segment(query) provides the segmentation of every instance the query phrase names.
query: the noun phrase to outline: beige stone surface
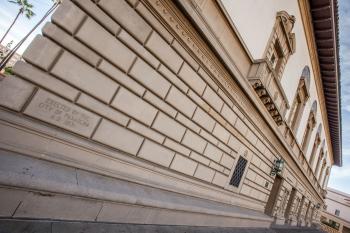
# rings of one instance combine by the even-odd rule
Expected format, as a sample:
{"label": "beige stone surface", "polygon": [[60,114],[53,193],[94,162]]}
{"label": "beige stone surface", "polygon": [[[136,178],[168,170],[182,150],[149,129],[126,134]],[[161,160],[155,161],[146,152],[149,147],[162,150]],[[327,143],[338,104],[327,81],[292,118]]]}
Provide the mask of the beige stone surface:
{"label": "beige stone surface", "polygon": [[194,161],[178,154],[176,154],[170,167],[170,168],[185,174],[192,176],[194,173],[197,166],[197,163]]}
{"label": "beige stone surface", "polygon": [[173,139],[176,141],[181,141],[182,138],[185,132],[186,128],[177,122],[166,115],[160,112],[159,112],[156,119],[153,124],[152,127],[153,128]]}
{"label": "beige stone surface", "polygon": [[127,87],[132,91],[139,96],[141,96],[145,93],[145,88],[117,68],[107,61],[105,60],[101,60],[103,61],[99,64],[98,69],[103,73],[107,75],[116,81],[120,84]]}
{"label": "beige stone surface", "polygon": [[161,96],[159,97],[164,98],[167,93],[169,89],[171,84],[164,78],[155,70],[141,59],[137,59],[132,68],[130,72],[129,71],[130,76],[134,77],[136,80],[145,85],[148,89],[152,90],[155,94]]}
{"label": "beige stone surface", "polygon": [[20,218],[32,217],[34,216],[37,218],[61,219],[62,220],[67,219],[71,219],[89,221],[93,221],[97,216],[101,208],[101,204],[94,200],[81,199],[68,196],[57,196],[54,198],[51,196],[56,194],[41,195],[37,193],[31,193],[33,194],[28,194],[19,207],[13,217]]}
{"label": "beige stone surface", "polygon": [[176,153],[164,147],[149,140],[145,140],[138,154],[138,157],[140,157],[163,166],[168,167],[170,164],[175,154]]}
{"label": "beige stone surface", "polygon": [[203,153],[205,147],[207,143],[204,139],[189,130],[187,130],[184,137],[182,141],[183,144],[191,148],[200,153]]}
{"label": "beige stone surface", "polygon": [[128,125],[128,128],[144,136],[157,142],[161,144],[164,142],[165,138],[166,137],[162,135],[148,127],[132,119]]}
{"label": "beige stone surface", "polygon": [[197,125],[191,120],[184,115],[178,112],[176,116],[176,120],[177,120],[190,129],[197,133],[199,133],[201,129],[199,129],[201,128]]}
{"label": "beige stone surface", "polygon": [[192,117],[194,112],[196,108],[196,106],[193,101],[192,101],[184,94],[176,88],[173,86],[170,90],[166,98],[167,103],[168,102],[177,109],[185,115],[190,118]]}
{"label": "beige stone surface", "polygon": [[187,85],[172,72],[165,66],[161,64],[158,70],[162,74],[172,83],[177,87],[183,91],[185,93],[187,93],[188,89],[189,89]]}
{"label": "beige stone surface", "polygon": [[52,69],[51,73],[70,83],[78,88],[83,90],[96,97],[103,102],[108,103],[111,99],[117,89],[118,84],[114,82],[106,76],[96,70],[90,66],[86,63],[82,61],[77,57],[66,51],[65,51]]}
{"label": "beige stone surface", "polygon": [[33,92],[35,87],[31,84],[15,76],[7,76],[6,78],[0,79],[0,105],[14,110],[16,111],[20,111]]}
{"label": "beige stone surface", "polygon": [[128,30],[139,42],[143,43],[151,32],[151,27],[145,22],[141,16],[136,13],[134,9],[133,9],[124,1],[102,0],[97,4],[124,28]]}
{"label": "beige stone surface", "polygon": [[145,47],[152,51],[154,54],[174,72],[177,73],[183,61],[181,57],[171,48],[169,44],[160,37],[159,34],[154,31],[153,31],[150,37],[145,45]]}
{"label": "beige stone surface", "polygon": [[112,106],[142,122],[146,124],[147,125],[151,125],[152,122],[156,115],[157,111],[155,108],[131,92],[124,88],[120,88],[112,103]]}
{"label": "beige stone surface", "polygon": [[19,191],[17,192],[13,192],[13,190],[9,189],[1,188],[0,191],[0,207],[1,205],[0,212],[0,217],[12,217],[15,212],[17,208],[23,199],[25,198],[26,194],[27,193]]}
{"label": "beige stone surface", "polygon": [[163,100],[151,92],[149,91],[148,91],[144,94],[143,98],[148,101],[155,106],[160,110],[166,113],[172,117],[174,118],[176,116],[177,112],[173,107],[168,104]]}
{"label": "beige stone surface", "polygon": [[140,13],[150,25],[152,25],[165,40],[170,44],[173,39],[173,37],[168,31],[159,21],[145,6],[141,1],[136,7],[136,11]]}
{"label": "beige stone surface", "polygon": [[120,26],[113,20],[104,12],[94,3],[92,1],[80,0],[71,0],[75,3],[82,9],[91,16],[98,22],[106,28],[112,35],[116,35],[119,30],[120,30]]}
{"label": "beige stone surface", "polygon": [[215,146],[209,143],[208,143],[205,150],[203,154],[207,157],[214,161],[219,162],[221,159],[223,152]]}
{"label": "beige stone surface", "polygon": [[171,139],[167,138],[166,138],[164,142],[164,145],[170,148],[175,151],[184,155],[190,155],[191,151],[191,150],[185,147],[179,143]]}
{"label": "beige stone surface", "polygon": [[92,19],[91,18],[87,18],[76,34],[76,37],[91,48],[95,50],[105,58],[124,71],[127,71],[136,57],[135,54],[107,31]]}
{"label": "beige stone surface", "polygon": [[144,137],[142,137],[129,130],[125,129],[125,128],[106,120],[102,120],[94,135],[93,134],[93,139],[102,143],[123,151],[127,152],[135,156],[140,147]]}
{"label": "beige stone surface", "polygon": [[213,179],[213,183],[219,186],[224,187],[226,184],[228,177],[222,174],[222,173],[217,172],[216,171]]}
{"label": "beige stone surface", "polygon": [[237,115],[235,113],[228,105],[224,104],[221,111],[221,114],[232,126],[235,125],[236,119],[237,119]]}
{"label": "beige stone surface", "polygon": [[231,169],[233,166],[235,159],[236,158],[234,158],[229,155],[225,153],[224,153],[220,162],[220,164],[228,168],[229,169]]}
{"label": "beige stone surface", "polygon": [[98,122],[99,118],[98,116],[79,107],[61,98],[41,89],[39,89],[35,95],[32,100],[26,108],[24,112],[25,114],[43,121],[57,126],[81,135],[88,137],[90,137]]}
{"label": "beige stone surface", "polygon": [[77,29],[80,25],[81,23],[84,19],[86,15],[81,9],[74,5],[71,1],[67,0],[66,0],[64,1],[63,1],[60,7],[56,10],[52,16],[52,21],[60,26],[66,30],[71,34],[74,34]]}
{"label": "beige stone surface", "polygon": [[213,179],[215,172],[213,169],[207,167],[200,164],[199,164],[196,171],[194,175],[195,177],[203,180],[209,182],[211,182]]}
{"label": "beige stone surface", "polygon": [[27,63],[20,61],[18,61],[13,68],[14,73],[19,76],[30,81],[51,91],[71,101],[75,100],[79,92],[80,91],[54,77]]}
{"label": "beige stone surface", "polygon": [[90,49],[67,33],[63,30],[57,26],[51,23],[47,22],[43,28],[42,31],[43,35],[47,36],[48,37],[63,47],[68,50],[82,59],[86,62],[95,67],[101,59],[101,57],[99,56]]}
{"label": "beige stone surface", "polygon": [[207,86],[207,87],[204,92],[202,97],[208,102],[210,106],[218,112],[220,112],[223,105],[223,101],[211,88]]}
{"label": "beige stone surface", "polygon": [[195,113],[193,116],[192,120],[196,122],[200,125],[205,129],[210,132],[212,132],[213,129],[215,124],[215,120],[207,113],[200,108],[198,106]]}
{"label": "beige stone surface", "polygon": [[54,61],[62,50],[58,45],[46,38],[40,35],[37,35],[27,48],[23,54],[23,58],[28,62],[39,67],[44,70],[48,71],[51,67]]}
{"label": "beige stone surface", "polygon": [[216,124],[213,131],[213,135],[214,135],[218,138],[225,143],[227,143],[229,139],[230,135],[230,134],[224,127],[217,123]]}
{"label": "beige stone surface", "polygon": [[179,73],[179,77],[198,94],[201,95],[202,95],[206,86],[206,84],[194,70],[186,63],[184,63]]}
{"label": "beige stone surface", "polygon": [[210,160],[199,154],[193,151],[191,151],[190,157],[195,160],[205,165],[209,166]]}
{"label": "beige stone surface", "polygon": [[191,65],[194,70],[198,70],[199,66],[199,65],[195,60],[185,49],[177,40],[173,40],[172,45],[172,46],[185,60],[189,65]]}
{"label": "beige stone surface", "polygon": [[[119,39],[130,47],[136,53],[152,66],[152,67],[156,69],[159,65],[160,64],[159,60],[152,55],[149,51],[144,48],[142,44],[141,44],[135,39],[127,32],[125,30],[121,30],[118,36]],[[141,5],[141,4],[142,3],[138,4]]]}
{"label": "beige stone surface", "polygon": [[90,110],[91,111],[96,113],[110,120],[120,124],[121,125],[126,126],[130,119],[129,117],[128,117],[124,114],[120,112],[115,110],[109,106],[99,101],[92,97],[85,94],[81,94],[76,103]]}

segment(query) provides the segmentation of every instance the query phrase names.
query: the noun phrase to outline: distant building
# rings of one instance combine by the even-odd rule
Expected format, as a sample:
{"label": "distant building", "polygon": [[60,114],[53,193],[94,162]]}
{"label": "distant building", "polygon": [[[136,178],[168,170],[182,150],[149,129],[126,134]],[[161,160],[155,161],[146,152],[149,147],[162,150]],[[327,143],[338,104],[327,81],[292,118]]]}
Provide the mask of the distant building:
{"label": "distant building", "polygon": [[[22,56],[20,54],[16,53],[11,57],[11,58],[7,64],[6,66],[9,67],[13,67],[16,62],[22,59]],[[5,46],[1,44],[0,45],[0,50],[6,57],[6,55],[9,51],[9,49]]]}
{"label": "distant building", "polygon": [[[327,230],[331,232],[335,232],[350,233],[350,194],[344,193],[340,191],[334,189],[328,188],[326,197],[325,201],[326,205],[324,210],[321,216],[321,220],[324,230]],[[325,224],[335,229],[337,231],[334,231],[328,227],[324,227]]]}

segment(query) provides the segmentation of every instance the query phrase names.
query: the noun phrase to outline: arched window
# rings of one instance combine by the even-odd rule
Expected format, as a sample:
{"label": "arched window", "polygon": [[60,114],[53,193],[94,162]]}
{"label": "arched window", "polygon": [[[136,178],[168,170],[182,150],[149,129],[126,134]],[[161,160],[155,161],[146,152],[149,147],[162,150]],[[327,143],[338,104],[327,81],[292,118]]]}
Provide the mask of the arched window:
{"label": "arched window", "polygon": [[321,179],[323,176],[326,165],[326,156],[323,160],[322,166],[319,174],[318,181],[321,185]]}
{"label": "arched window", "polygon": [[325,186],[327,185],[330,172],[330,167],[327,167],[325,175],[323,179],[322,186],[321,186],[324,190],[326,187]]}
{"label": "arched window", "polygon": [[310,156],[309,163],[312,168],[314,160],[315,159],[316,153],[321,141],[321,136],[322,126],[323,125],[319,124],[315,138],[312,150]]}
{"label": "arched window", "polygon": [[288,121],[288,123],[294,133],[296,134],[303,112],[307,100],[308,100],[309,96],[310,76],[310,71],[308,66],[305,66],[302,72],[298,86],[297,92],[292,105],[289,116]]}
{"label": "arched window", "polygon": [[317,175],[319,171],[323,158],[327,157],[327,152],[325,153],[323,152],[323,148],[320,152],[319,158],[317,164],[316,163],[315,173],[314,173],[317,178]]}
{"label": "arched window", "polygon": [[307,123],[303,138],[302,145],[302,149],[304,153],[306,153],[308,148],[309,143],[312,132],[316,124],[316,117],[317,107],[317,103],[318,102],[314,101],[311,108]]}

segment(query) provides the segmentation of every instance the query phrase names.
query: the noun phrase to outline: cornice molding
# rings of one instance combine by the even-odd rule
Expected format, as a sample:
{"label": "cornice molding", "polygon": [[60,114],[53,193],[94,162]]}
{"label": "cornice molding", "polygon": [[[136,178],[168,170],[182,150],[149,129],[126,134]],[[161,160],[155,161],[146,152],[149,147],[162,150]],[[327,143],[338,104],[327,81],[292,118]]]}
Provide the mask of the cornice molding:
{"label": "cornice molding", "polygon": [[299,8],[301,15],[302,21],[304,28],[305,37],[307,42],[312,68],[312,70],[315,82],[321,114],[325,132],[325,138],[326,138],[329,157],[332,165],[334,164],[334,156],[329,128],[329,125],[325,101],[322,81],[321,76],[320,66],[318,58],[317,49],[315,38],[313,30],[312,19],[310,12],[310,8],[308,0],[298,0]]}

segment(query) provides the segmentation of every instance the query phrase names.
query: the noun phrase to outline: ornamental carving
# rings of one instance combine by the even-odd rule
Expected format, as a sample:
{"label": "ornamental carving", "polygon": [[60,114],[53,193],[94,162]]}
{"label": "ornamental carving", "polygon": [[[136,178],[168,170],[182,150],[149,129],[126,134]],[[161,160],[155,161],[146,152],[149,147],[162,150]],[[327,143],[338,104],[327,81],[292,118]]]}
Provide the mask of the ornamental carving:
{"label": "ornamental carving", "polygon": [[271,37],[267,45],[266,51],[263,59],[255,61],[250,70],[249,76],[248,77],[250,82],[272,117],[275,121],[277,125],[282,125],[286,111],[289,107],[288,101],[280,82],[286,64],[289,58],[295,51],[295,35],[292,31],[295,21],[295,17],[290,15],[284,11],[282,11],[277,13],[275,25],[274,25]]}

